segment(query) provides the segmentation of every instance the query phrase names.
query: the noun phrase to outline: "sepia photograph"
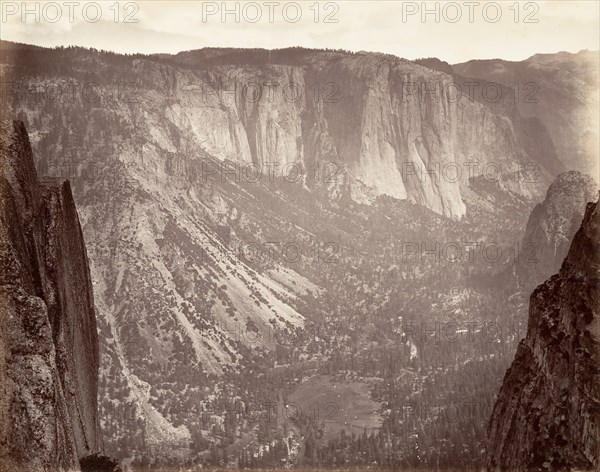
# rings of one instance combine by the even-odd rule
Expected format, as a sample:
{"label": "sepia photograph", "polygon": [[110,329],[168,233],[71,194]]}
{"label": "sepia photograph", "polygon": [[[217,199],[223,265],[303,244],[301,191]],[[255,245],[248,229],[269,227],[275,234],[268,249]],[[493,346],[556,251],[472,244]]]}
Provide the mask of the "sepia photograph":
{"label": "sepia photograph", "polygon": [[403,1],[397,0],[198,1],[194,0],[0,1],[0,472],[386,472],[600,472],[600,2],[596,0]]}

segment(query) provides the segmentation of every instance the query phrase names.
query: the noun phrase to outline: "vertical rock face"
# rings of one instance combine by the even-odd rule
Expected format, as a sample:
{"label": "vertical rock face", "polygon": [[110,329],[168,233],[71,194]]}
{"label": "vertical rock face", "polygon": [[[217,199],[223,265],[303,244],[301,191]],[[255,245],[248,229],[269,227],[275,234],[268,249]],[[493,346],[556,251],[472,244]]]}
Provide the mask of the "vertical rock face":
{"label": "vertical rock face", "polygon": [[[537,186],[545,191],[555,173],[548,165],[541,128],[516,126],[512,113],[501,113],[487,101],[455,90],[456,77],[405,60],[376,54],[297,50],[201,50],[170,56],[121,56],[76,48],[54,50],[0,42],[3,82],[19,84],[5,116],[22,116],[27,121],[40,173],[71,176],[91,260],[103,359],[100,378],[103,426],[111,455],[129,458],[132,448],[151,457],[189,450],[190,455],[205,449],[206,425],[200,423],[200,410],[180,407],[209,397],[231,368],[248,373],[257,343],[231,333],[231,327],[251,321],[291,340],[317,317],[312,296],[326,290],[337,313],[362,313],[364,296],[385,299],[379,276],[369,276],[390,264],[383,256],[390,248],[396,258],[402,241],[419,241],[422,237],[462,239],[462,223],[458,233],[437,230],[451,223],[429,214],[425,207],[453,219],[466,215],[465,224],[479,226],[493,242],[506,233],[488,228],[519,226],[530,196],[538,196]],[[271,257],[240,257],[239,250],[257,242],[271,254],[271,241],[307,244],[311,248],[339,242],[341,264],[315,264],[305,256],[297,263]],[[22,92],[37,84],[61,97],[41,103]],[[287,364],[271,337],[263,336],[258,346]],[[409,209],[381,219],[381,205]],[[120,411],[131,406],[139,422],[123,421]],[[382,194],[419,203],[413,206],[376,198]],[[303,166],[305,181],[295,181],[294,162]],[[99,95],[83,93],[92,76]],[[312,343],[298,342],[300,355],[313,350]],[[283,279],[278,270],[280,262],[290,275]],[[524,171],[533,160],[540,172]],[[357,271],[350,282],[345,266]],[[354,200],[368,203],[374,197],[373,205],[355,205]],[[337,342],[332,335],[323,345]]]}
{"label": "vertical rock face", "polygon": [[489,424],[488,470],[508,469],[513,470],[598,470],[600,466],[600,288],[600,211],[596,203],[588,205],[581,227],[575,237],[559,272],[537,288],[531,296],[527,337],[520,343],[515,359],[506,374]]}
{"label": "vertical rock face", "polygon": [[[44,63],[61,64],[61,70],[49,68],[43,72],[52,78],[43,84],[56,89],[60,99],[51,104],[54,112],[60,110],[63,119],[48,123],[16,90],[14,97],[19,112],[34,117],[45,130],[31,140],[42,139],[44,145],[56,146],[53,141],[67,128],[82,138],[71,144],[86,149],[75,157],[76,162],[119,160],[135,173],[139,168],[156,170],[168,167],[167,153],[183,154],[186,161],[203,152],[243,167],[250,165],[266,174],[273,170],[279,178],[303,170],[310,189],[326,184],[331,197],[350,196],[354,201],[369,204],[382,195],[411,201],[454,220],[466,215],[466,199],[473,178],[482,178],[510,193],[537,200],[562,168],[544,127],[534,116],[524,120],[506,89],[498,103],[470,91],[457,77],[407,60],[374,53],[350,53],[291,49],[278,51],[254,50],[205,49],[164,56],[111,57],[82,50],[60,53],[1,42],[4,58],[3,80],[26,90],[40,81],[29,73],[38,54],[44,54]],[[98,141],[81,127],[79,107],[95,116],[107,138]],[[85,91],[88,73],[98,78],[97,96],[67,95],[63,89],[65,83]],[[41,157],[50,165],[62,168],[68,156],[62,152],[58,162],[50,156]],[[320,174],[313,169],[327,164],[326,178],[310,178]],[[96,147],[99,142],[107,143],[97,157],[89,145]],[[117,83],[136,85],[125,90],[114,89]],[[328,176],[334,171],[335,185]],[[112,146],[121,141],[125,147]]]}
{"label": "vertical rock face", "polygon": [[580,226],[588,202],[594,200],[598,191],[597,186],[592,178],[577,171],[571,171],[560,174],[550,187],[543,202],[534,208],[529,218],[518,263],[518,272],[519,280],[525,293],[529,293],[547,278],[558,271],[569,249],[569,245]]}
{"label": "vertical rock face", "polygon": [[21,122],[3,121],[1,126],[0,167],[0,451],[0,461],[7,470],[36,470],[45,467],[51,470],[78,470],[78,458],[100,449],[100,438],[97,411],[98,345],[92,288],[86,252],[77,214],[68,182],[54,179],[38,179],[27,134]]}
{"label": "vertical rock face", "polygon": [[[347,190],[355,201],[370,203],[377,195],[387,195],[401,200],[408,199],[447,217],[460,220],[465,214],[464,191],[470,176],[479,176],[491,170],[499,184],[520,195],[539,195],[538,185],[518,185],[513,174],[519,167],[535,161],[535,157],[526,151],[520,132],[507,115],[495,113],[488,104],[475,101],[456,93],[453,77],[404,60],[366,53],[350,54],[301,52],[297,57],[287,56],[278,59],[292,65],[258,64],[253,66],[225,63],[205,71],[205,51],[193,51],[172,57],[169,69],[155,60],[139,59],[133,65],[139,76],[148,78],[153,87],[160,87],[160,93],[172,97],[178,108],[168,115],[180,130],[190,129],[189,135],[197,137],[211,154],[233,160],[263,165],[270,162],[283,169],[295,162],[307,169],[319,161],[335,162],[346,176]],[[261,83],[279,85],[271,90],[264,86],[263,94],[250,100],[246,89],[240,85],[256,84],[256,77],[261,77]],[[545,183],[551,178],[545,162],[538,162],[539,176]],[[293,84],[300,91],[292,96],[282,85]],[[530,137],[539,142],[540,130],[531,130]],[[315,100],[316,88],[322,96],[320,100]],[[217,91],[211,84],[220,83]]]}

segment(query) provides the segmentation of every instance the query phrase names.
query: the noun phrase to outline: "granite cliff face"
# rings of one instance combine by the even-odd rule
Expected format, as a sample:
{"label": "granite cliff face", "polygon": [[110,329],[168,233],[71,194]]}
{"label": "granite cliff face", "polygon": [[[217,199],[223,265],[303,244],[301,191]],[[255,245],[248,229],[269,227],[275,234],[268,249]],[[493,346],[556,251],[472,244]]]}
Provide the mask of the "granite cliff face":
{"label": "granite cliff face", "polygon": [[[10,59],[23,46],[2,43],[6,51],[5,80],[17,88],[6,92],[28,107],[37,100],[29,92],[42,88],[42,102],[53,96],[54,103],[72,108],[83,102],[95,120],[121,121],[120,134],[128,133],[116,158],[126,161],[132,173],[139,167],[164,168],[163,152],[194,154],[201,150],[223,161],[258,167],[263,173],[272,168],[277,176],[295,175],[302,168],[307,187],[324,186],[331,197],[349,196],[357,202],[370,203],[380,194],[412,201],[449,218],[459,219],[465,215],[465,195],[471,178],[484,176],[507,191],[529,198],[539,198],[556,174],[550,158],[553,149],[538,157],[533,150],[547,142],[543,126],[522,126],[515,106],[508,113],[489,100],[471,98],[453,76],[397,57],[368,53],[350,53],[293,49],[276,51],[252,50],[205,49],[177,54],[116,58],[78,51],[57,52],[56,63],[71,64],[53,79],[53,70],[46,70],[48,80],[37,81],[35,67],[30,81],[19,68],[46,51],[31,49],[16,69]],[[314,168],[320,164],[329,166],[324,178],[315,178]],[[535,167],[535,181],[523,177],[525,167]],[[143,121],[135,112],[144,109]]]}
{"label": "granite cliff face", "polygon": [[587,203],[595,199],[598,191],[597,185],[592,178],[577,171],[570,171],[559,175],[551,185],[543,202],[535,206],[529,218],[523,239],[517,265],[517,274],[522,290],[528,294],[539,284],[547,278],[558,271],[569,249],[570,244],[582,221]]}
{"label": "granite cliff face", "polygon": [[531,296],[527,336],[520,344],[512,365],[506,374],[491,417],[488,429],[488,470],[597,470],[600,466],[600,289],[600,214],[598,203],[588,204],[583,222],[573,241],[559,272],[537,288]]}
{"label": "granite cliff face", "polygon": [[[516,241],[534,199],[541,197],[553,177],[552,148],[545,153],[543,127],[515,125],[515,110],[492,105],[481,97],[453,96],[451,75],[398,58],[376,54],[286,49],[282,51],[207,49],[173,55],[125,56],[78,48],[48,49],[2,42],[2,78],[6,85],[7,114],[26,121],[40,174],[69,175],[86,239],[94,287],[101,351],[100,385],[102,425],[110,455],[129,459],[132,455],[198,457],[218,448],[223,434],[237,441],[221,407],[236,396],[249,403],[272,393],[256,383],[259,374],[307,360],[328,358],[336,351],[362,349],[344,330],[355,332],[355,320],[375,319],[387,296],[398,288],[398,277],[420,289],[428,284],[434,268],[419,269],[420,257],[406,264],[401,255],[403,241],[467,241],[474,233],[489,241]],[[424,292],[418,316],[435,317],[441,312]],[[248,415],[241,424],[242,438],[254,434],[255,420]],[[525,176],[521,166],[533,163],[539,172]],[[491,293],[466,295],[470,304],[480,295],[488,299]],[[439,297],[451,300],[456,295],[449,290]],[[244,335],[255,326],[261,335]],[[315,326],[327,335],[313,337]],[[452,267],[453,284],[460,277]]]}
{"label": "granite cliff face", "polygon": [[27,133],[22,122],[2,121],[0,149],[1,154],[0,277],[0,459],[4,470],[79,470],[78,459],[101,448],[97,404],[97,391],[99,358],[93,295],[85,246],[69,183],[65,181],[38,178]]}
{"label": "granite cliff face", "polygon": [[[510,117],[500,113],[484,101],[472,100],[457,87],[453,76],[398,58],[379,54],[299,51],[247,52],[241,61],[235,52],[201,50],[178,54],[160,63],[156,57],[134,60],[131,67],[137,77],[145,77],[140,96],[148,104],[147,95],[169,97],[166,116],[173,126],[201,144],[205,150],[219,158],[262,166],[270,163],[283,171],[296,163],[305,171],[322,162],[332,162],[343,178],[329,190],[331,195],[349,194],[356,202],[371,203],[379,194],[409,200],[450,218],[459,219],[465,215],[464,193],[471,177],[485,176],[507,189],[525,197],[538,196],[552,176],[546,163],[529,154],[521,130],[515,128]],[[536,182],[528,182],[514,177],[528,165],[537,165]],[[530,138],[541,142],[540,130],[532,130]],[[314,185],[307,170],[309,186]]]}

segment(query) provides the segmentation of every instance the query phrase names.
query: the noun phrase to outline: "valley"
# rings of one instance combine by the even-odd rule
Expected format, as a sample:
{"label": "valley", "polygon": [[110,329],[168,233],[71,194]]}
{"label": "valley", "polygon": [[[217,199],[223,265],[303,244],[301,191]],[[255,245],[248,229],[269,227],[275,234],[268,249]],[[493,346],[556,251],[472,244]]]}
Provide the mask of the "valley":
{"label": "valley", "polygon": [[[447,83],[463,80],[432,67],[383,54],[293,48],[273,51],[210,48],[173,55],[123,55],[82,48],[47,49],[2,41],[1,82],[20,85],[1,113],[23,121],[28,128],[39,174],[69,177],[85,237],[96,306],[100,347],[99,406],[106,451],[142,471],[149,466],[195,465],[251,468],[368,466],[479,469],[484,465],[486,428],[503,376],[526,332],[530,277],[548,277],[556,263],[546,265],[550,252],[543,238],[524,240],[530,215],[564,167],[539,119],[522,116],[512,100],[492,105],[479,97],[452,102],[447,95],[403,94],[402,82]],[[294,102],[276,93],[253,102],[240,95],[244,85],[257,80],[301,85],[336,83],[335,96],[305,94]],[[405,171],[451,165],[477,170],[456,179]],[[49,84],[82,87],[95,84],[60,100],[30,93]],[[282,171],[257,179],[251,170],[293,168],[301,178]],[[534,164],[536,178],[528,181],[518,169]],[[583,218],[584,207],[567,227],[573,233]],[[571,199],[558,185],[551,199]],[[212,85],[218,79],[230,93],[217,93]],[[578,173],[571,176],[575,186],[586,179]],[[481,172],[490,165],[498,171],[491,176]],[[86,94],[103,89],[102,98]],[[134,84],[124,96],[122,84]],[[326,177],[311,170],[327,168]]]}

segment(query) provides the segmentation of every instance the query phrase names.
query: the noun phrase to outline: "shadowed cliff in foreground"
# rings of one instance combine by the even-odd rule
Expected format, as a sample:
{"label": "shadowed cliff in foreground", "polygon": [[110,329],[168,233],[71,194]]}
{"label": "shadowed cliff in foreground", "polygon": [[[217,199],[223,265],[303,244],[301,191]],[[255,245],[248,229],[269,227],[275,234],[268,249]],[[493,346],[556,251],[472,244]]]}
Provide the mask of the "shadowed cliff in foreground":
{"label": "shadowed cliff in foreground", "polygon": [[0,139],[0,460],[1,470],[79,470],[79,458],[99,450],[101,446],[97,404],[97,392],[99,357],[93,295],[87,256],[77,213],[68,181],[38,178],[27,133],[22,122],[2,121]]}
{"label": "shadowed cliff in foreground", "polygon": [[600,306],[600,214],[598,203],[589,204],[581,227],[576,234],[559,272],[537,288],[531,295],[527,336],[520,344],[512,365],[506,374],[489,424],[488,470],[598,470],[600,466],[600,324],[598,310]]}

